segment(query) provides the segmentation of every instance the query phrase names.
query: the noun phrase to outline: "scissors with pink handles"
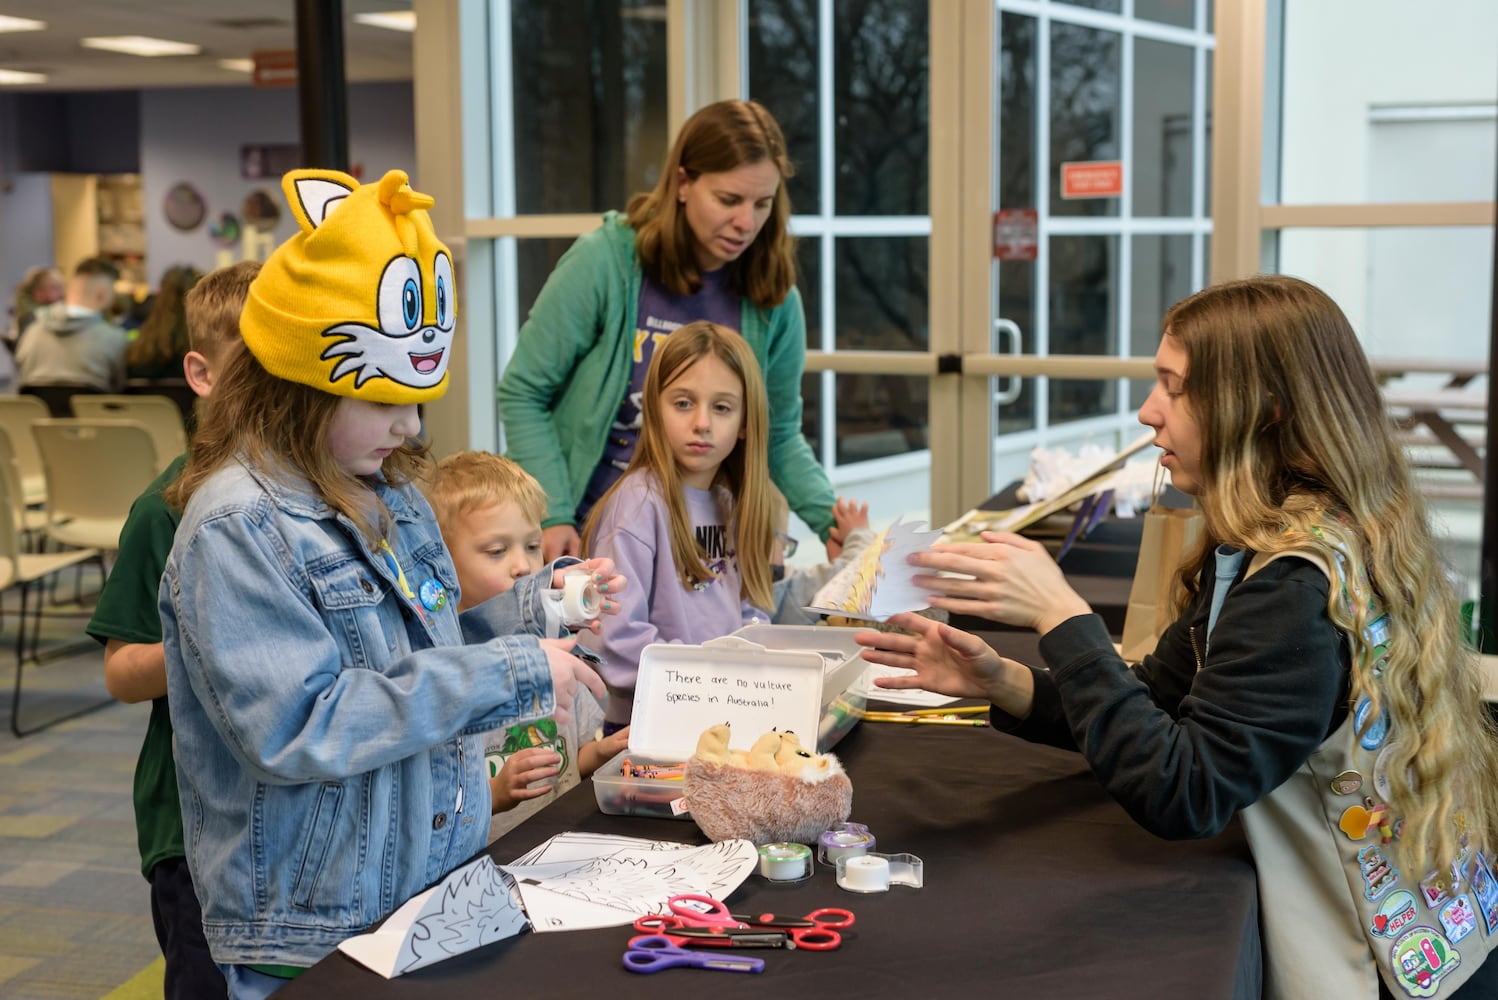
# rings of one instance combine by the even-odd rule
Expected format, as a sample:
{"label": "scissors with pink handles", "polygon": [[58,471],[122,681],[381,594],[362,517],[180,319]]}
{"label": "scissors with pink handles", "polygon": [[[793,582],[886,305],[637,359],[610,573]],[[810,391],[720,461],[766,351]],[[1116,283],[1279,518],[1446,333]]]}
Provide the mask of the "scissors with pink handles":
{"label": "scissors with pink handles", "polygon": [[699,894],[678,894],[670,897],[667,902],[670,913],[647,915],[634,920],[635,929],[649,933],[668,932],[676,928],[702,927],[722,930],[747,928],[746,924],[732,916],[722,902],[710,896]]}
{"label": "scissors with pink handles", "polygon": [[707,970],[758,973],[764,971],[763,959],[722,953],[694,952],[678,947],[663,935],[646,935],[632,940],[623,955],[623,965],[627,970],[638,973],[653,973],[676,967],[699,968]]}
{"label": "scissors with pink handles", "polygon": [[804,917],[790,917],[769,913],[755,915],[747,914],[730,914],[730,917],[751,928],[779,931],[788,934],[796,947],[808,950],[832,950],[839,947],[842,939],[838,931],[854,924],[853,912],[840,908],[823,907],[812,911]]}

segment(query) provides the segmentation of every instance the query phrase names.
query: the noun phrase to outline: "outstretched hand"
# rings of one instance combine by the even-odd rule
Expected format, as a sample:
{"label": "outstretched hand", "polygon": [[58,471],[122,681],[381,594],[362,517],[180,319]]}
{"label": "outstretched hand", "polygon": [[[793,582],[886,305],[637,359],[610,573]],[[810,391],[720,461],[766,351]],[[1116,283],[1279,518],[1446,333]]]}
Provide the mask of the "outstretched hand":
{"label": "outstretched hand", "polygon": [[916,634],[867,631],[856,633],[853,640],[864,648],[861,656],[872,663],[914,671],[910,675],[875,678],[875,686],[890,689],[920,689],[954,697],[984,699],[1019,719],[1028,715],[1033,699],[1033,677],[1024,665],[1001,657],[980,638],[911,612],[890,616],[889,623]]}
{"label": "outstretched hand", "polygon": [[840,556],[850,533],[858,528],[869,527],[868,504],[839,497],[833,508],[834,525],[830,528],[826,547],[829,560],[836,561]]}
{"label": "outstretched hand", "polygon": [[940,544],[907,557],[910,564],[932,571],[962,574],[958,577],[918,573],[912,583],[933,592],[930,606],[956,614],[971,615],[1014,626],[1032,628],[1042,635],[1073,616],[1091,613],[1091,607],[1072,589],[1043,545],[1012,532],[983,532],[984,543]]}

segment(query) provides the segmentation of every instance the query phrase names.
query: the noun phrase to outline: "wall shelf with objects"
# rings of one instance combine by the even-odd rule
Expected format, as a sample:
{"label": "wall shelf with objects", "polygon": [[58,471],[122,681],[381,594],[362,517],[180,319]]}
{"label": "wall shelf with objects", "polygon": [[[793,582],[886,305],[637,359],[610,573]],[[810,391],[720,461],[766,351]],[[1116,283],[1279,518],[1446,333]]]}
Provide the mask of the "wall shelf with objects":
{"label": "wall shelf with objects", "polygon": [[50,175],[56,263],[67,273],[88,257],[101,256],[114,262],[121,270],[120,291],[139,299],[149,291],[145,270],[145,222],[142,184],[140,174],[55,174]]}

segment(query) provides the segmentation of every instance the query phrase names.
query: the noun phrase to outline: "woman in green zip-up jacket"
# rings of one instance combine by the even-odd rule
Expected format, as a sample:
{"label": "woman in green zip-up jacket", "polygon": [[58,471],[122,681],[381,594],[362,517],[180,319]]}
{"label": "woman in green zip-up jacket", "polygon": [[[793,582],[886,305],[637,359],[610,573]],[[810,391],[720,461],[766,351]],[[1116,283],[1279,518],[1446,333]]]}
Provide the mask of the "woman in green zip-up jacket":
{"label": "woman in green zip-up jacket", "polygon": [[[780,129],[768,112],[755,102],[725,101],[703,107],[682,127],[653,191],[633,197],[627,213],[606,212],[602,227],[580,237],[560,260],[534,304],[497,392],[509,455],[539,481],[549,498],[543,529],[547,556],[579,553],[577,525],[591,483],[632,449],[634,439],[627,422],[633,375],[642,379],[656,341],[676,326],[697,318],[730,319],[753,350],[765,376],[770,412],[770,473],[792,509],[825,540],[832,523],[833,488],[801,431],[805,333],[804,311],[794,281],[794,258],[787,226],[791,208],[782,182],[793,173]],[[649,308],[641,315],[642,292]]]}

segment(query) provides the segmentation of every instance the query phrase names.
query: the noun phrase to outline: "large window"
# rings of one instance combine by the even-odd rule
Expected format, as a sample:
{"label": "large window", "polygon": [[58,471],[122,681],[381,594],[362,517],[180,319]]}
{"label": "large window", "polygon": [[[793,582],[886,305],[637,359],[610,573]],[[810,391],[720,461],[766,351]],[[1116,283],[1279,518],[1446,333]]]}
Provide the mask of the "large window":
{"label": "large window", "polygon": [[[633,192],[653,187],[670,137],[666,113],[666,26],[657,5],[640,0],[509,0],[511,105],[514,156],[512,177],[496,172],[497,183],[512,183],[513,190],[499,192],[496,201],[513,203],[513,215],[594,213],[623,208]],[[571,239],[528,239],[516,244],[516,295],[523,311],[528,308]]]}
{"label": "large window", "polygon": [[[1208,265],[1207,112],[1213,43],[1209,0],[1120,0],[1087,4],[1045,0],[670,0],[460,0],[469,355],[481,369],[468,378],[473,445],[500,446],[492,392],[530,305],[561,253],[605,211],[650,185],[674,129],[685,115],[712,99],[743,95],[764,103],[783,125],[797,173],[789,182],[809,349],[803,430],[841,493],[878,499],[882,512],[952,516],[1021,473],[1034,445],[1128,437],[1138,392],[1125,378],[943,376],[999,352],[1046,357],[1096,356],[1123,361],[1152,354],[1163,308],[1201,284]],[[1117,163],[1120,188],[1109,195],[1074,199],[1060,184],[1062,163]],[[1031,218],[1029,255],[990,257],[991,217],[1009,209]]]}
{"label": "large window", "polygon": [[[747,0],[748,95],[769,107],[783,126],[798,173],[789,186],[795,213],[793,229],[799,240],[800,286],[807,307],[808,345],[810,350],[921,351],[928,350],[928,189],[929,129],[927,0]],[[823,461],[833,467],[926,451],[928,447],[927,379],[897,375],[847,374],[825,371],[806,375],[804,432]]]}
{"label": "large window", "polygon": [[[1264,91],[1263,149],[1246,148],[1262,171],[1258,190],[1241,193],[1263,230],[1256,265],[1305,278],[1327,291],[1346,313],[1393,398],[1443,394],[1454,431],[1483,452],[1492,299],[1495,127],[1498,123],[1498,6],[1474,1],[1441,5],[1413,23],[1399,0],[1319,0],[1315,3],[1258,0],[1249,10],[1266,24],[1262,84],[1247,78],[1237,85]],[[1399,431],[1429,499],[1449,564],[1474,597],[1478,584],[1484,496],[1483,469],[1416,425]]]}
{"label": "large window", "polygon": [[[995,350],[1050,356],[1150,357],[1158,343],[1160,318],[1170,303],[1204,285],[1210,244],[1208,161],[1212,66],[1211,3],[1186,0],[1063,2],[1059,0],[997,0],[998,56],[996,67],[994,208],[1006,214],[1033,213],[1034,253],[999,253],[994,268]],[[996,380],[994,488],[1021,475],[1033,445],[1109,435],[1134,436],[1133,416],[1148,387],[1141,380],[1034,378]],[[1117,164],[1116,185],[1083,198],[1063,180],[1064,165]]]}

